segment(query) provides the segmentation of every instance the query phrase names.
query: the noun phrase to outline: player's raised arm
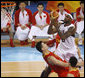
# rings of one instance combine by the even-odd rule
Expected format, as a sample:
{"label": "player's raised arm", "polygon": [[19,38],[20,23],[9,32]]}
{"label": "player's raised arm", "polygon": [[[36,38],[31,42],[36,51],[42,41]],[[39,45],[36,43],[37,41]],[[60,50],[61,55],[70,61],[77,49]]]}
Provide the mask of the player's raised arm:
{"label": "player's raised arm", "polygon": [[52,19],[48,30],[48,34],[53,34],[57,32],[57,30],[59,27],[60,26],[58,22],[57,23],[57,19]]}
{"label": "player's raised arm", "polygon": [[60,66],[64,67],[68,67],[69,65],[69,63],[66,63],[56,59],[55,57],[51,56],[49,56],[48,59],[47,59],[50,64]]}

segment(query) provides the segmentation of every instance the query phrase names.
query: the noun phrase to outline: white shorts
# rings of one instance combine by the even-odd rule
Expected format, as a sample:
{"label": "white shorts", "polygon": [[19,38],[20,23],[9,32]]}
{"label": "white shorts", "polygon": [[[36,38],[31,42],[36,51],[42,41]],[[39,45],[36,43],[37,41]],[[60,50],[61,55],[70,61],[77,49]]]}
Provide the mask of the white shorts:
{"label": "white shorts", "polygon": [[39,28],[35,26],[32,26],[28,37],[29,37],[30,40],[34,39],[33,38],[33,36],[43,36],[52,37],[52,35],[50,35],[46,32],[48,32],[49,25],[47,26],[42,30]]}
{"label": "white shorts", "polygon": [[77,28],[76,32],[79,34],[81,34],[84,29],[84,21],[79,21],[81,22],[77,22]]}
{"label": "white shorts", "polygon": [[58,51],[56,48],[55,54],[59,56],[62,60],[66,60],[68,62],[70,58],[70,57],[75,56],[78,60],[78,56],[77,51],[75,52],[76,51],[71,51],[74,53],[67,52],[65,53],[61,52],[63,53],[59,52]]}
{"label": "white shorts", "polygon": [[15,35],[17,36],[18,40],[22,40],[21,41],[28,39],[28,37],[30,29],[27,27],[26,29],[22,30],[21,27],[17,27],[17,29]]}

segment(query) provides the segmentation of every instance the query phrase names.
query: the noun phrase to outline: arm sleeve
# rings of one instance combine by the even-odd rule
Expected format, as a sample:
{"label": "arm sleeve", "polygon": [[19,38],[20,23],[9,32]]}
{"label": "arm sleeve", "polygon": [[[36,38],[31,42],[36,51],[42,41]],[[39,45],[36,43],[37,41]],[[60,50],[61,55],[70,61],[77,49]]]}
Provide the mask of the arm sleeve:
{"label": "arm sleeve", "polygon": [[33,15],[32,20],[32,24],[35,25],[36,25],[36,21],[35,17],[37,13],[36,11]]}
{"label": "arm sleeve", "polygon": [[80,18],[77,17],[81,14],[80,13],[79,7],[76,11],[76,15],[77,21],[80,21]]}
{"label": "arm sleeve", "polygon": [[46,13],[47,17],[46,22],[48,24],[50,24],[50,17],[48,13]]}
{"label": "arm sleeve", "polygon": [[14,16],[15,26],[15,30],[18,26],[19,22],[19,17],[16,11]]}
{"label": "arm sleeve", "polygon": [[32,23],[32,13],[29,9],[29,22]]}

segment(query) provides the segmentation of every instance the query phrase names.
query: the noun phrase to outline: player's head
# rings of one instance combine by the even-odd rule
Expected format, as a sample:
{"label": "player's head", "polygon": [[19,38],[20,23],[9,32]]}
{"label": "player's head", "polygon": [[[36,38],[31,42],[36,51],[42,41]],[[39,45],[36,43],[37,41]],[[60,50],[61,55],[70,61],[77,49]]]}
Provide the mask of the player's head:
{"label": "player's head", "polygon": [[64,22],[67,23],[71,22],[73,18],[71,15],[72,14],[69,14],[65,15],[65,17]]}
{"label": "player's head", "polygon": [[64,3],[60,3],[56,6],[58,6],[59,11],[63,11],[64,9]]}
{"label": "player's head", "polygon": [[46,43],[45,45],[45,43],[41,41],[36,44],[36,49],[40,52],[42,53],[43,51],[48,50],[48,47]]}
{"label": "player's head", "polygon": [[26,3],[24,1],[19,3],[19,8],[22,10],[24,10],[26,6]]}
{"label": "player's head", "polygon": [[38,3],[37,8],[39,12],[42,12],[44,8],[44,7],[43,3]]}
{"label": "player's head", "polygon": [[69,62],[71,66],[72,67],[76,67],[78,61],[76,57],[72,56],[69,60]]}
{"label": "player's head", "polygon": [[83,10],[84,8],[84,1],[80,1],[80,5]]}

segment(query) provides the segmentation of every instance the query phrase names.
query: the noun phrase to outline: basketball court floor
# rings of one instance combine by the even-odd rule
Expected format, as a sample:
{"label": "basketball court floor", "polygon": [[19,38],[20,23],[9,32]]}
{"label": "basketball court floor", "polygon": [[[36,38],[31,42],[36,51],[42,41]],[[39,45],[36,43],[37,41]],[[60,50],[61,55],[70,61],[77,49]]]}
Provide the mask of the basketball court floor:
{"label": "basketball court floor", "polygon": [[[1,51],[1,77],[40,77],[41,72],[42,72],[46,65],[46,64],[43,59],[42,56],[42,54],[37,51],[36,48],[32,48],[29,46],[23,46],[25,47],[21,46],[18,46],[14,48],[12,48],[8,46],[6,46],[10,44],[6,44],[4,41],[3,43],[5,43],[5,44],[5,48],[4,46],[3,48],[4,44],[2,44]],[[84,46],[79,46],[79,47],[81,51],[82,56],[84,59]],[[84,77],[84,68],[82,67],[80,71],[81,75],[81,77]],[[49,76],[51,77],[57,77],[57,74],[54,73]]]}

